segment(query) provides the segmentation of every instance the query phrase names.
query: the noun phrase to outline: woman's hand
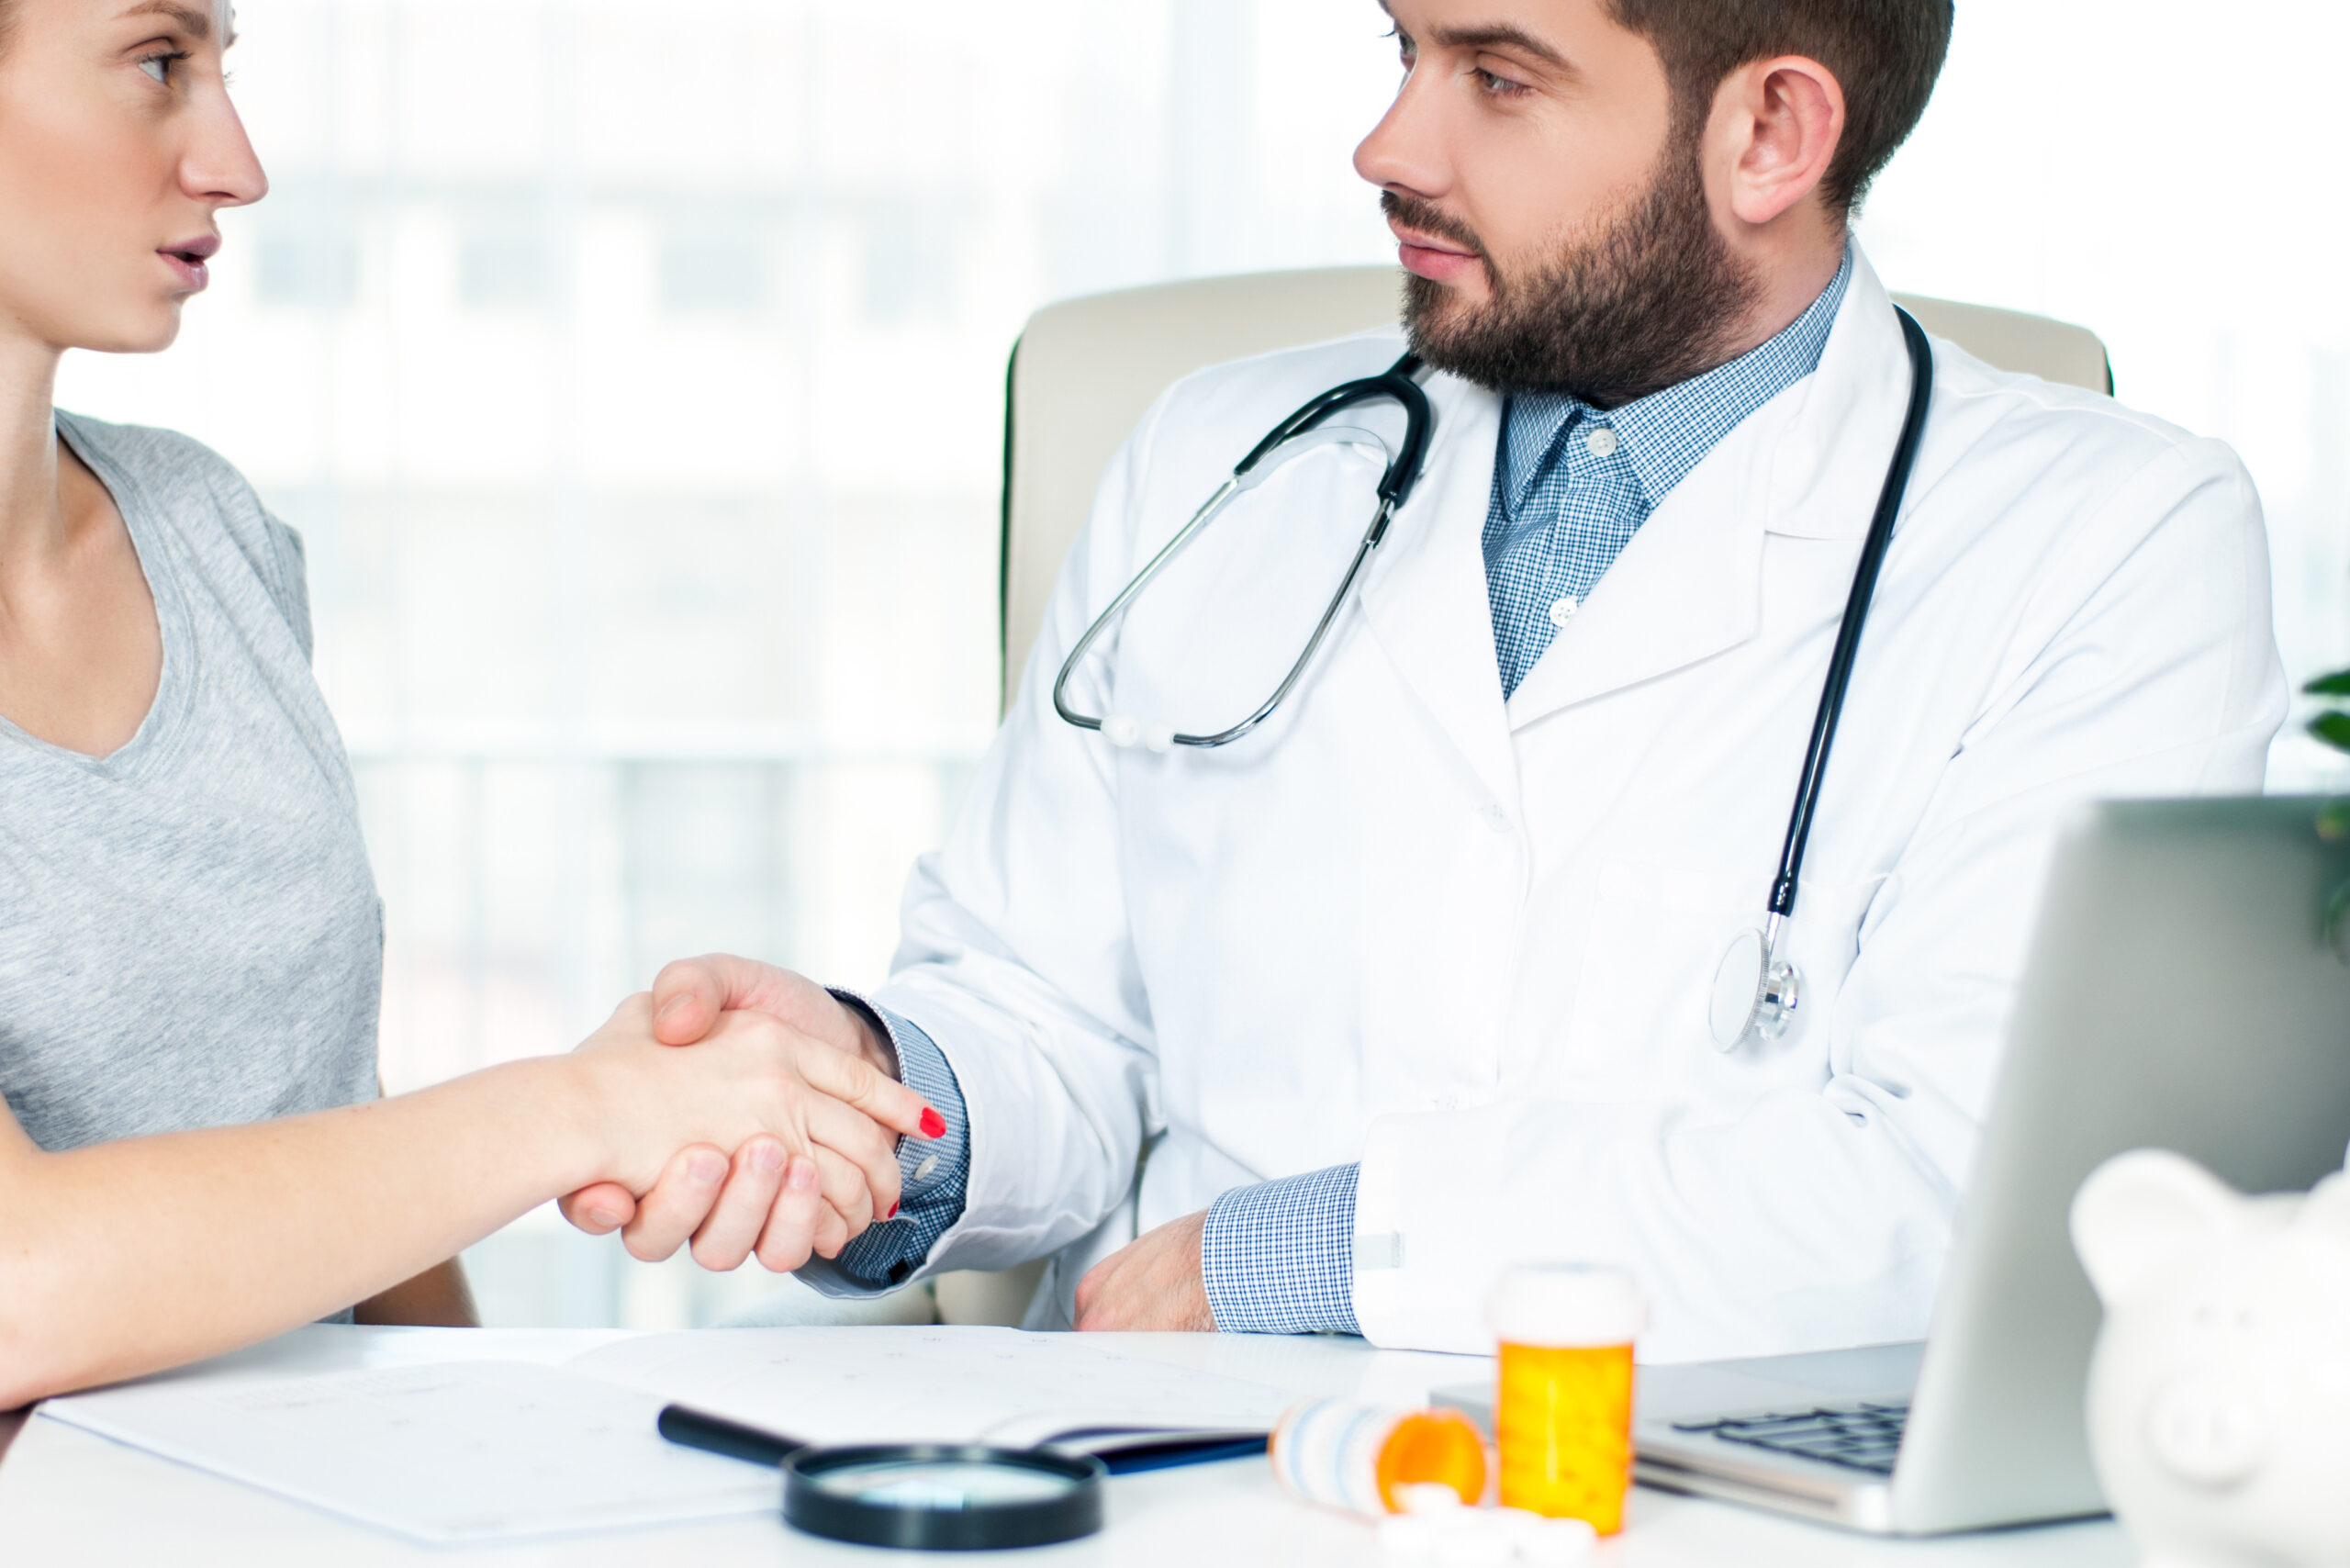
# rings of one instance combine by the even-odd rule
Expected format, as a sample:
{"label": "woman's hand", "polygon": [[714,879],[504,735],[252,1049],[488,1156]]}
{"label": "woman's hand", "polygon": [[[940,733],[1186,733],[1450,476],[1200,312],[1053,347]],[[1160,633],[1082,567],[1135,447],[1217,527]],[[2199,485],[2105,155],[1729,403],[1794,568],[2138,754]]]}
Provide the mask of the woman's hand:
{"label": "woman's hand", "polygon": [[[693,1050],[673,1050],[655,1040],[652,997],[632,998],[572,1058],[597,1086],[598,1121],[615,1157],[600,1182],[574,1193],[563,1205],[576,1225],[598,1234],[623,1226],[631,1252],[643,1259],[666,1258],[689,1236],[699,1262],[720,1270],[736,1266],[755,1249],[765,1266],[781,1272],[803,1265],[812,1252],[831,1257],[874,1220],[895,1212],[898,1197],[897,1135],[920,1136],[930,1108],[860,1053],[853,1054],[805,1029],[758,1013],[708,1011],[687,1020],[701,1036]],[[708,1130],[678,1139],[656,1107],[690,1105]],[[685,1034],[675,1023],[662,1034]]]}

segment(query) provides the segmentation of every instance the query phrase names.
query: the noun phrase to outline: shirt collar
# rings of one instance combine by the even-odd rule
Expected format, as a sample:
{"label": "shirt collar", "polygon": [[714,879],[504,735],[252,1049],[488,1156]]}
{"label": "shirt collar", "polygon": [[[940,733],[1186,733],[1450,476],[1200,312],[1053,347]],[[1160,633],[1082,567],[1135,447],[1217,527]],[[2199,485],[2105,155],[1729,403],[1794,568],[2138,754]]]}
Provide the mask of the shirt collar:
{"label": "shirt collar", "polygon": [[1796,320],[1762,344],[1711,371],[1605,412],[1566,393],[1516,396],[1507,401],[1502,442],[1504,497],[1512,521],[1542,476],[1555,464],[1567,433],[1584,418],[1610,425],[1651,510],[1730,431],[1784,390],[1817,369],[1853,271],[1853,251],[1848,242],[1837,273],[1820,295]]}

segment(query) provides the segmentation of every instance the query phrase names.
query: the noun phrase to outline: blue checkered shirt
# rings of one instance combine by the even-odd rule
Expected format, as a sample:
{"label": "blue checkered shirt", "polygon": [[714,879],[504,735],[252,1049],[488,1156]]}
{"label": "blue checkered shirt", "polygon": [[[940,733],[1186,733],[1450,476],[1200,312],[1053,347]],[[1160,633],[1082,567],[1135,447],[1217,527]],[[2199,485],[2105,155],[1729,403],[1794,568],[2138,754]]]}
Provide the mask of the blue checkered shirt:
{"label": "blue checkered shirt", "polygon": [[892,1219],[873,1225],[830,1262],[817,1258],[799,1271],[802,1277],[841,1291],[879,1291],[904,1283],[964,1211],[969,1170],[969,1143],[967,1107],[956,1075],[931,1037],[912,1023],[851,992],[835,990],[832,994],[884,1028],[898,1058],[901,1081],[923,1097],[946,1125],[938,1139],[901,1138],[898,1155],[901,1185],[899,1214]]}
{"label": "blue checkered shirt", "polygon": [[1849,247],[1832,282],[1796,321],[1751,352],[1703,375],[1609,411],[1599,410],[1566,393],[1512,398],[1504,419],[1483,541],[1492,621],[1504,692],[1511,695],[1658,504],[1723,437],[1787,386],[1816,370],[1853,265]]}
{"label": "blue checkered shirt", "polygon": [[[1852,273],[1850,249],[1831,283],[1796,321],[1759,347],[1706,374],[1608,411],[1563,394],[1511,398],[1505,412],[1483,545],[1502,688],[1511,694],[1656,506],[1731,431],[1787,387],[1816,370]],[[1359,1166],[1349,1164],[1226,1191],[1208,1209],[1203,1259],[1207,1299],[1221,1330],[1271,1333],[1360,1332],[1352,1303],[1354,1217]],[[947,1137],[926,1144],[906,1139],[900,1161],[908,1184],[898,1220],[873,1227],[832,1266],[853,1285],[876,1289],[904,1281],[962,1212],[968,1165],[968,1125],[958,1084],[934,1042],[905,1019],[875,1008],[897,1046],[905,1081],[924,1095],[948,1123]]]}

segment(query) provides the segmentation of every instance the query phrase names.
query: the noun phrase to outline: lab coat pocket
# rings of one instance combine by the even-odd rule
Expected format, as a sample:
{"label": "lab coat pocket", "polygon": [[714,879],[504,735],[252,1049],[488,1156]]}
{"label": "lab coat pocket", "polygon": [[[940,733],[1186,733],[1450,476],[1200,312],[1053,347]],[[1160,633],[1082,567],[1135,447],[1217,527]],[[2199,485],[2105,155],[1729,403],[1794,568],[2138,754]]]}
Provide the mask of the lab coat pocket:
{"label": "lab coat pocket", "polygon": [[1641,1097],[1670,1091],[1716,1058],[1706,1015],[1710,984],[1725,946],[1739,930],[1760,924],[1758,890],[1750,879],[1654,864],[1617,861],[1598,870],[1561,1065],[1572,1087]]}

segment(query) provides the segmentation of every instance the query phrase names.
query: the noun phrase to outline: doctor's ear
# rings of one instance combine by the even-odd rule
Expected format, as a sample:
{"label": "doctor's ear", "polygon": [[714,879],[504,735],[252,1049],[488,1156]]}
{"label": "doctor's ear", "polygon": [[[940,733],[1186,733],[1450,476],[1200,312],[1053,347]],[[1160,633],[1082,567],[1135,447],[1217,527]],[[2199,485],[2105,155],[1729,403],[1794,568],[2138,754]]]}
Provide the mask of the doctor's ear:
{"label": "doctor's ear", "polygon": [[2169,1151],[2143,1149],[2119,1155],[2094,1170],[2076,1193],[2071,1209],[2070,1228],[2076,1249],[2100,1300],[2109,1305],[2159,1274],[2170,1260],[2225,1234],[2238,1224],[2245,1200],[2194,1161]]}
{"label": "doctor's ear", "polygon": [[1846,103],[1841,84],[1825,65],[1804,56],[1784,56],[1751,62],[1730,73],[1718,87],[1701,152],[1708,187],[1719,202],[1725,191],[1729,212],[1744,226],[1768,225],[1818,189],[1846,128]]}

